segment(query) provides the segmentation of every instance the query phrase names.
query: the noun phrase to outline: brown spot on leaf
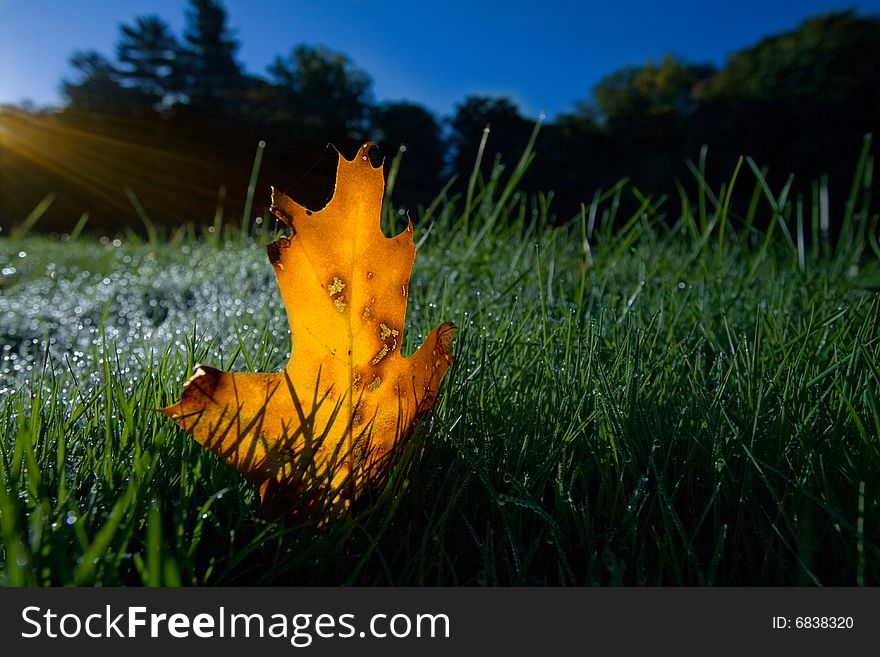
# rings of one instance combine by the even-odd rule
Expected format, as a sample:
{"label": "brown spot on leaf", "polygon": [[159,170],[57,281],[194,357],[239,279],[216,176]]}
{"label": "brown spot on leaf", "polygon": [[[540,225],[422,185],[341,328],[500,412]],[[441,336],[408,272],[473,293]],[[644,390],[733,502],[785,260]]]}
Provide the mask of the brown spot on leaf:
{"label": "brown spot on leaf", "polygon": [[[294,220],[291,214],[284,208],[276,204],[276,191],[274,187],[271,190],[271,195],[270,212],[277,218],[293,230]],[[283,201],[289,202],[289,199],[281,193],[280,198]]]}
{"label": "brown spot on leaf", "polygon": [[281,257],[281,249],[289,247],[289,239],[285,238],[281,238],[273,242],[269,243],[266,247],[269,260],[272,265],[283,269],[283,265],[280,263]]}

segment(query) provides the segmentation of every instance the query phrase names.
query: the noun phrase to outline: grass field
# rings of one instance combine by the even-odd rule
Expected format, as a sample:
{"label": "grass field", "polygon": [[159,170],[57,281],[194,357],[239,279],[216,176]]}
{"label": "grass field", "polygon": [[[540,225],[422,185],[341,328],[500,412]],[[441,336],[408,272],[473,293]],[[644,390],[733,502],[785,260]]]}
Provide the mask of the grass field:
{"label": "grass field", "polygon": [[[589,193],[581,215],[567,222],[551,222],[549,196],[521,197],[515,186],[529,159],[484,181],[474,175],[465,195],[439,199],[414,214],[419,251],[413,270],[404,353],[443,319],[458,324],[454,360],[437,403],[381,486],[329,527],[261,519],[254,487],[154,410],[173,401],[196,361],[228,369],[266,370],[282,368],[290,348],[286,320],[263,245],[271,239],[272,224],[202,232],[188,226],[164,237],[148,223],[147,237],[38,237],[25,225],[0,243],[0,582],[7,585],[307,585],[880,585],[880,250],[870,196],[872,165],[865,146],[845,212],[829,218],[821,182],[805,197],[789,197],[788,187],[770,190],[759,167],[746,158],[721,190],[703,184],[704,161],[694,164],[694,179],[670,186],[670,198],[646,198],[628,183]],[[731,186],[752,191],[752,203],[734,212],[728,203]],[[832,241],[827,225],[842,227]]]}

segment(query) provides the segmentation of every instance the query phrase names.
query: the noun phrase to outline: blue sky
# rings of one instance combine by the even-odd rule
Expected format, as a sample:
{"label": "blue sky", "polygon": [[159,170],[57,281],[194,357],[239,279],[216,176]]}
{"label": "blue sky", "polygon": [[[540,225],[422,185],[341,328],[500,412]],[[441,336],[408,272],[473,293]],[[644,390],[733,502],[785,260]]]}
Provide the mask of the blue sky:
{"label": "blue sky", "polygon": [[[623,66],[637,65],[670,51],[693,62],[723,63],[725,56],[768,35],[793,28],[806,16],[853,7],[863,14],[880,15],[880,0],[724,0],[641,0],[583,1],[457,0],[431,2],[379,0],[226,0],[230,21],[242,45],[237,56],[249,72],[261,74],[275,55],[285,54],[296,44],[323,45],[347,54],[373,77],[376,100],[412,100],[442,115],[451,113],[455,103],[470,94],[504,95],[513,99],[529,117],[544,111],[550,117],[573,109],[575,101],[587,99],[592,86],[604,75]],[[74,49],[95,49],[111,56],[119,25],[143,14],[160,14],[178,34],[183,30],[186,0],[0,0],[0,103],[29,99],[40,105],[59,103],[59,79],[70,72],[67,61]]]}

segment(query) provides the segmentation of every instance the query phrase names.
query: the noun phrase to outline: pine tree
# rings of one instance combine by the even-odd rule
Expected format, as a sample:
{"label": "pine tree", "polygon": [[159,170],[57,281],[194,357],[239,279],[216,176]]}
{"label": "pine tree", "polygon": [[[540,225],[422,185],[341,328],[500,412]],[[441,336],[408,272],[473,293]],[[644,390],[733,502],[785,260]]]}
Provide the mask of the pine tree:
{"label": "pine tree", "polygon": [[181,68],[185,82],[184,91],[191,104],[197,107],[208,105],[231,93],[239,92],[245,80],[240,64],[234,58],[239,45],[232,35],[227,23],[227,13],[221,3],[215,0],[190,0],[191,6],[186,15],[187,25],[184,35],[185,43],[181,58]]}
{"label": "pine tree", "polygon": [[136,17],[134,25],[120,25],[121,36],[116,46],[119,77],[124,85],[135,89],[143,95],[145,103],[151,108],[170,103],[180,88],[178,69],[179,44],[166,23],[157,16]]}
{"label": "pine tree", "polygon": [[126,87],[121,84],[119,72],[108,59],[96,51],[75,51],[68,61],[77,74],[75,79],[62,79],[61,85],[62,93],[66,100],[66,110],[76,112],[121,116],[135,116],[142,105],[137,91]]}

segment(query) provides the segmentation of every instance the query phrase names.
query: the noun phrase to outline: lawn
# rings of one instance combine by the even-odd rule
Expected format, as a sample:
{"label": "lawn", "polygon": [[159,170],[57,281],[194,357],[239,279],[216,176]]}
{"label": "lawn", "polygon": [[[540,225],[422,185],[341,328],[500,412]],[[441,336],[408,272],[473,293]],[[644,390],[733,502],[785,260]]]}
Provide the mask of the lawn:
{"label": "lawn", "polygon": [[[553,219],[550,195],[524,196],[515,187],[530,158],[484,179],[475,174],[461,195],[444,195],[412,213],[419,248],[412,276],[403,351],[409,354],[430,328],[447,319],[458,325],[453,362],[434,408],[401,451],[385,482],[330,524],[263,518],[254,486],[154,410],[174,401],[195,363],[258,372],[282,368],[290,350],[286,319],[264,247],[278,228],[268,218],[251,226],[163,231],[149,223],[140,234],[39,236],[31,220],[0,242],[0,583],[7,585],[878,585],[880,580],[880,249],[870,202],[872,169],[866,143],[845,209],[830,217],[823,182],[796,198],[787,187],[771,189],[758,165],[745,158],[719,190],[704,183],[705,160],[693,165],[693,178],[670,186],[669,197],[647,199],[628,181],[587,196],[580,216]],[[732,187],[752,193],[742,209],[730,202]],[[386,232],[401,218],[391,201],[385,214]]]}

